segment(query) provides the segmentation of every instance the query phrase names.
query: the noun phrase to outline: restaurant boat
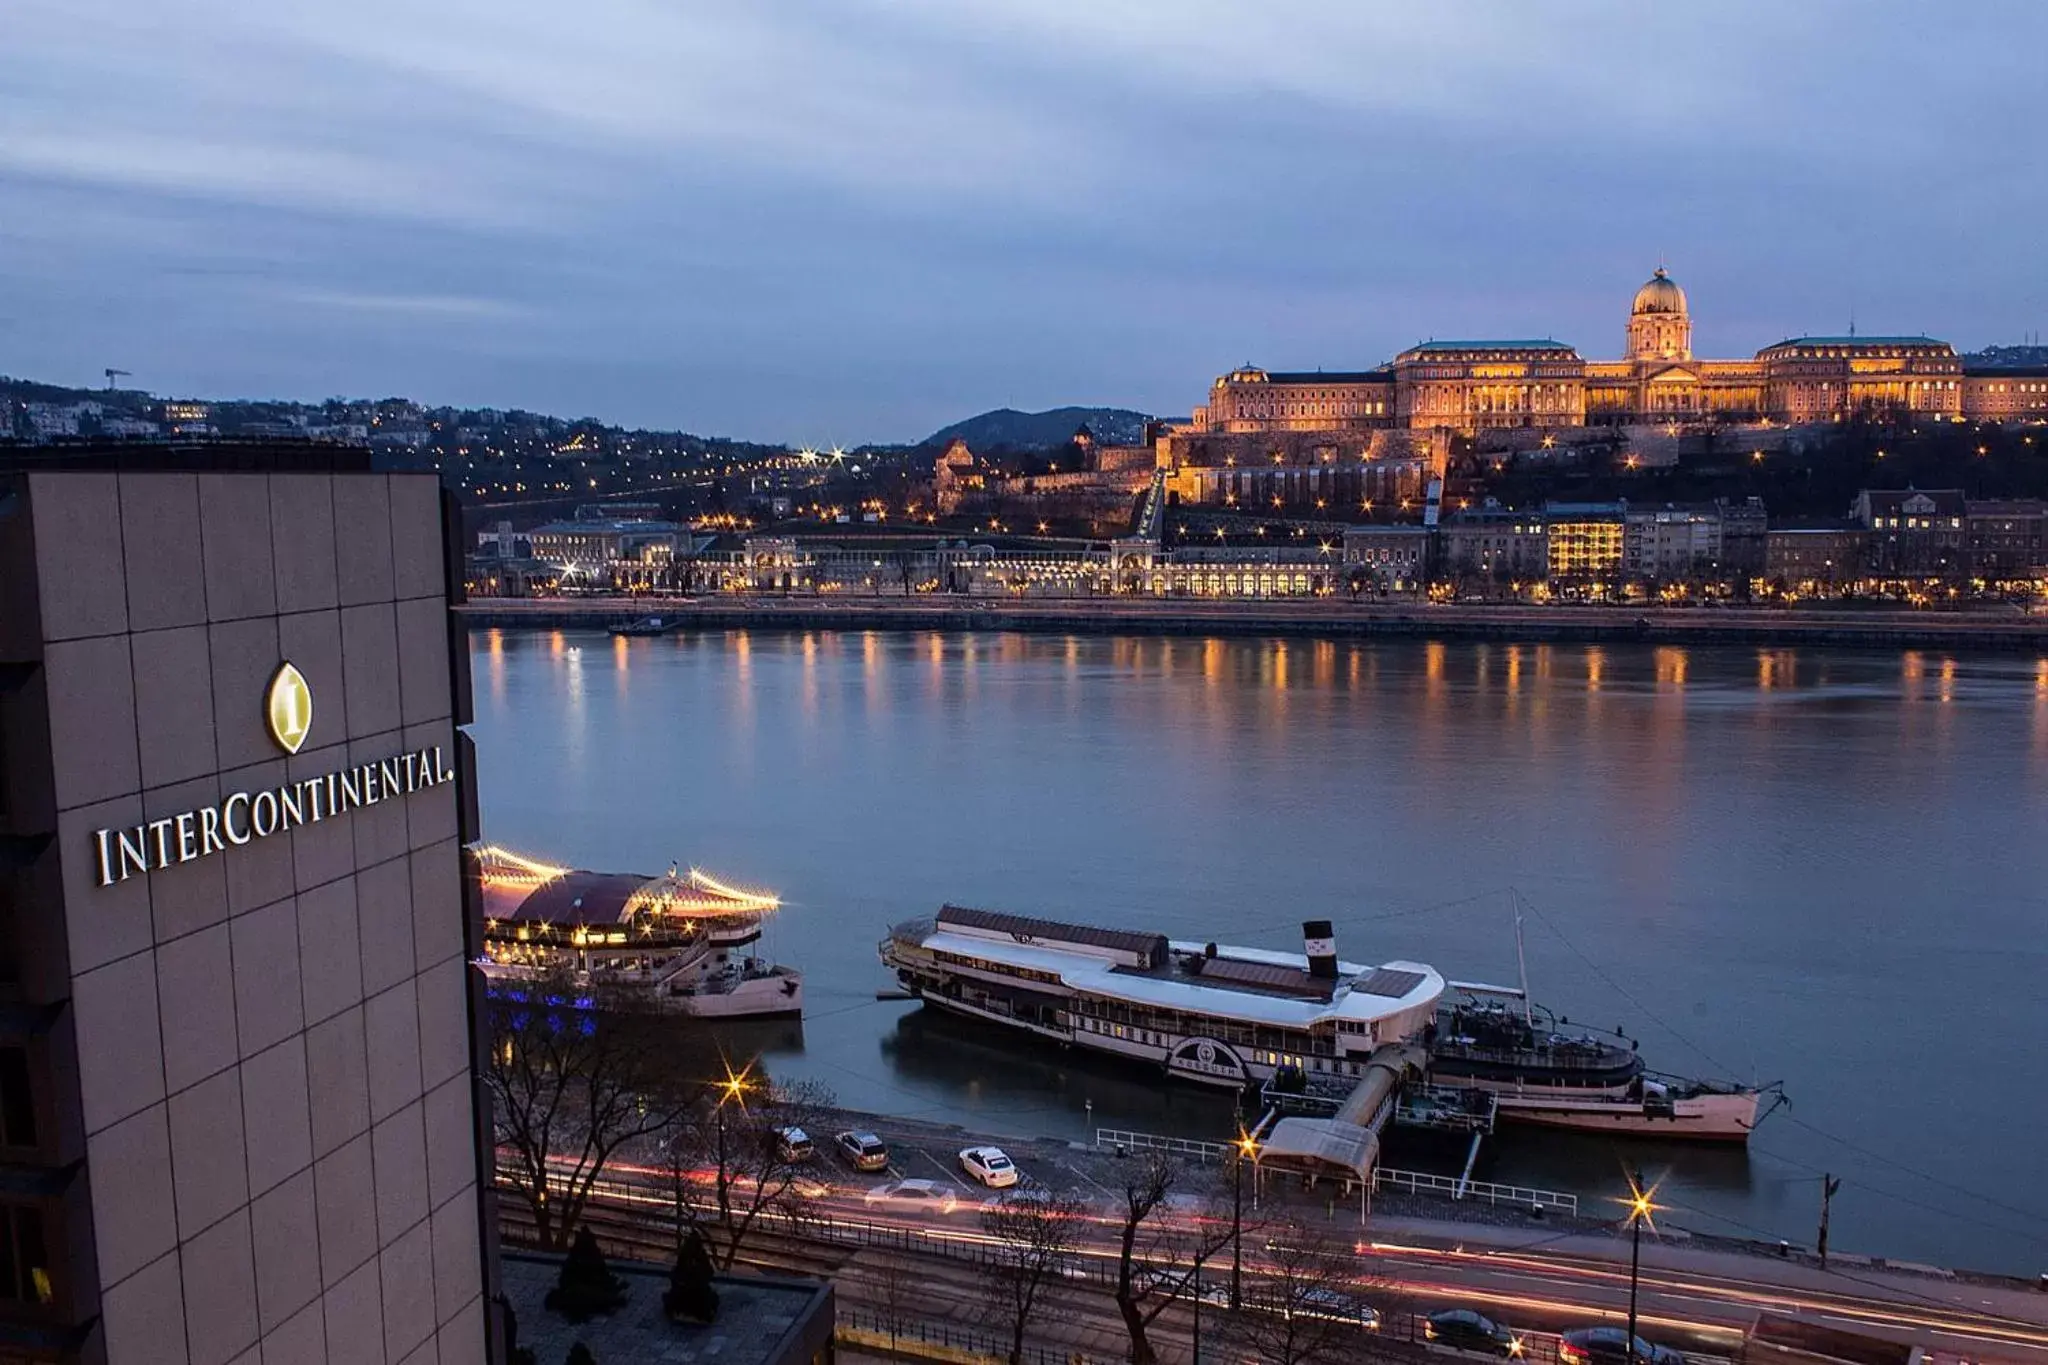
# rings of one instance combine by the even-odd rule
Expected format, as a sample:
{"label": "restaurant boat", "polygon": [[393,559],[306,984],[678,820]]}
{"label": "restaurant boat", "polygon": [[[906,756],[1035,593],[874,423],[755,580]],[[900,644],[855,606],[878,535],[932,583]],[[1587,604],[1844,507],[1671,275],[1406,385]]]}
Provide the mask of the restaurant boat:
{"label": "restaurant boat", "polygon": [[1610,1134],[1743,1141],[1759,1119],[1760,1090],[1648,1073],[1627,1039],[1574,1030],[1528,1006],[1524,990],[1445,980],[1433,967],[1405,960],[1368,965],[1340,961],[1329,921],[1307,921],[1301,954],[1170,939],[1157,933],[1095,927],[947,904],[933,917],[898,924],[877,948],[905,992],[940,1010],[992,1022],[1060,1043],[1159,1067],[1168,1076],[1226,1088],[1261,1086],[1283,1073],[1323,1091],[1365,1078],[1374,1052],[1389,1044],[1415,1043],[1427,1082],[1440,1089],[1489,1092],[1500,1120]]}
{"label": "restaurant boat", "polygon": [[907,992],[942,1010],[1007,1026],[1059,1042],[1160,1067],[1169,1076],[1232,1089],[1262,1083],[1283,1067],[1334,1077],[1361,1077],[1375,1048],[1416,1036],[1432,1021],[1445,981],[1428,965],[1399,961],[1372,966],[1339,961],[1328,921],[1304,924],[1304,952],[1289,953],[1168,939],[1163,934],[1092,927],[947,904],[932,918],[898,924],[878,946],[881,957]]}
{"label": "restaurant boat", "polygon": [[477,962],[491,982],[523,981],[566,971],[597,1000],[605,990],[679,1014],[718,1019],[801,1015],[802,974],[756,955],[765,920],[780,907],[774,896],[732,887],[693,867],[684,873],[674,866],[659,876],[578,871],[541,862],[489,845],[478,852],[486,918],[484,952]]}

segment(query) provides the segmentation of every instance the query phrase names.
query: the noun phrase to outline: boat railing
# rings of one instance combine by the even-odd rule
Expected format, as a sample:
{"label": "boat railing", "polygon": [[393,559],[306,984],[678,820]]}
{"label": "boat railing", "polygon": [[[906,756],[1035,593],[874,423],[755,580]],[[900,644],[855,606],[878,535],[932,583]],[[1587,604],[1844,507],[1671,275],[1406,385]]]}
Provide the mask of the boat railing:
{"label": "boat railing", "polygon": [[1439,1037],[1431,1049],[1434,1055],[1470,1060],[1514,1064],[1527,1064],[1532,1058],[1540,1059],[1543,1064],[1569,1070],[1610,1070],[1635,1058],[1637,1054],[1623,1052],[1608,1045],[1600,1045],[1600,1050],[1591,1052],[1539,1044],[1526,1048],[1500,1048],[1461,1043]]}

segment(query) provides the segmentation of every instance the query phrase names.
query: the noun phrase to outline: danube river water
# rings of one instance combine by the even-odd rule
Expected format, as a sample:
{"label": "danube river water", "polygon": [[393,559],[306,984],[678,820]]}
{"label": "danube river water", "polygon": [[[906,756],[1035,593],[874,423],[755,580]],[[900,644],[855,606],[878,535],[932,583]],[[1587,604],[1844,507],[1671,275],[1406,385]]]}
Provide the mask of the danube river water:
{"label": "danube river water", "polygon": [[[476,631],[471,641],[484,829],[490,840],[573,866],[654,873],[675,861],[774,889],[786,900],[765,950],[806,971],[806,1022],[745,1035],[775,1074],[822,1077],[845,1103],[1026,1135],[1080,1136],[1094,1125],[1223,1137],[1232,1111],[1214,1096],[883,1001],[875,945],[890,923],[958,902],[1265,947],[1295,946],[1303,918],[1331,918],[1347,960],[1421,959],[1460,979],[1514,981],[1513,900],[1525,905],[1527,969],[1536,998],[1572,1018],[1626,1029],[1660,1070],[1783,1082],[1790,1100],[1740,1153],[1506,1130],[1480,1160],[1482,1178],[1608,1197],[1631,1161],[1657,1181],[1669,1222],[1709,1231],[1812,1243],[1824,1171],[1845,1177],[1832,1220],[1835,1249],[2031,1274],[2048,1266],[2048,660],[1841,650],[733,631],[623,641],[595,632]],[[1452,1153],[1409,1148],[1400,1164],[1443,1163]]]}

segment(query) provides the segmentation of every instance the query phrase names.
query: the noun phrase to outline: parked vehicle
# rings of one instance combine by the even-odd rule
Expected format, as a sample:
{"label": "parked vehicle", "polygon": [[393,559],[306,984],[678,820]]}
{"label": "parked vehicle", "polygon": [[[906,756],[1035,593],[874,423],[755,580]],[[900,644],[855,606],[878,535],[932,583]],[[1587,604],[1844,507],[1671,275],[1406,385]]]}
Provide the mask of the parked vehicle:
{"label": "parked vehicle", "polygon": [[1687,1365],[1686,1357],[1678,1351],[1635,1337],[1633,1353],[1629,1347],[1629,1336],[1625,1329],[1611,1326],[1595,1326],[1566,1332],[1559,1339],[1558,1358],[1562,1365]]}
{"label": "parked vehicle", "polygon": [[864,1130],[847,1130],[837,1134],[833,1141],[842,1158],[856,1170],[864,1172],[886,1171],[889,1164],[888,1149],[874,1133]]}
{"label": "parked vehicle", "polygon": [[1008,1156],[998,1147],[990,1145],[963,1148],[958,1155],[960,1166],[971,1176],[986,1188],[999,1188],[1014,1186],[1020,1178],[1018,1169]]}
{"label": "parked vehicle", "polygon": [[1425,1340],[1456,1349],[1486,1353],[1506,1357],[1521,1357],[1524,1347],[1519,1335],[1471,1309],[1449,1309],[1430,1314],[1422,1321]]}
{"label": "parked vehicle", "polygon": [[958,1197],[953,1189],[928,1179],[913,1178],[887,1183],[867,1191],[863,1198],[868,1207],[948,1214],[958,1206]]}
{"label": "parked vehicle", "polygon": [[781,1161],[792,1164],[806,1162],[812,1159],[815,1154],[814,1144],[804,1129],[798,1126],[786,1126],[774,1129],[770,1136],[776,1155]]}

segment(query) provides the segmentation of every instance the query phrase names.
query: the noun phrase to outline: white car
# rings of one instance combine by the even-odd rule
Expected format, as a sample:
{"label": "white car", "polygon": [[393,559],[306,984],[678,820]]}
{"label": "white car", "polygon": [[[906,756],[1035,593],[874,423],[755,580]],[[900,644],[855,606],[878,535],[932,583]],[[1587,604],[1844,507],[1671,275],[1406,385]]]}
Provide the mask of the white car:
{"label": "white car", "polygon": [[868,1207],[931,1212],[949,1214],[957,1207],[958,1199],[953,1189],[930,1179],[912,1178],[877,1186],[865,1193],[864,1201]]}
{"label": "white car", "polygon": [[962,1149],[958,1155],[960,1166],[971,1176],[986,1188],[999,1188],[1014,1186],[1020,1180],[1020,1173],[1014,1163],[999,1147],[984,1145]]}

